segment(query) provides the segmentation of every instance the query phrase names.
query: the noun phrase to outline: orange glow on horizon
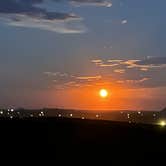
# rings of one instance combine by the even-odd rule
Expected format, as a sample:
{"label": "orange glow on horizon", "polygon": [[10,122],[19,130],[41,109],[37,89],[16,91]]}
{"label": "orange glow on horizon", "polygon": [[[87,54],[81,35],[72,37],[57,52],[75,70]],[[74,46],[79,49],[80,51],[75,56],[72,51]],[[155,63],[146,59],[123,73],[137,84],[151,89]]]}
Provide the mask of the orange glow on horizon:
{"label": "orange glow on horizon", "polygon": [[[112,82],[109,85],[108,83],[103,81],[104,82],[96,82],[88,86],[72,87],[60,90],[54,90],[50,89],[44,92],[40,95],[40,97],[43,103],[47,103],[48,107],[54,107],[75,109],[82,110],[100,110],[104,111],[117,110],[132,110],[151,109],[155,108],[151,101],[158,100],[158,89],[156,88],[149,88],[151,89],[143,88],[139,88],[121,87],[117,85]],[[100,90],[104,89],[108,92],[107,93],[106,97],[102,97],[100,94]],[[165,92],[165,88],[163,88],[163,93]],[[153,100],[151,96],[155,96]],[[163,99],[163,104],[164,106],[165,102]],[[151,103],[150,105],[148,104]],[[43,105],[44,108],[44,104]]]}

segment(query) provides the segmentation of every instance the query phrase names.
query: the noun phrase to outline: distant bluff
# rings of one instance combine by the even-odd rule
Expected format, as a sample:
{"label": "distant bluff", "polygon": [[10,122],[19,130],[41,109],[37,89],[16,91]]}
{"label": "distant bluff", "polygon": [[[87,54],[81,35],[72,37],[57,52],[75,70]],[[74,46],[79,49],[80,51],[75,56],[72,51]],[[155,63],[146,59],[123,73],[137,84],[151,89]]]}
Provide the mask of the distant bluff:
{"label": "distant bluff", "polygon": [[166,107],[160,111],[160,116],[164,118],[166,118]]}

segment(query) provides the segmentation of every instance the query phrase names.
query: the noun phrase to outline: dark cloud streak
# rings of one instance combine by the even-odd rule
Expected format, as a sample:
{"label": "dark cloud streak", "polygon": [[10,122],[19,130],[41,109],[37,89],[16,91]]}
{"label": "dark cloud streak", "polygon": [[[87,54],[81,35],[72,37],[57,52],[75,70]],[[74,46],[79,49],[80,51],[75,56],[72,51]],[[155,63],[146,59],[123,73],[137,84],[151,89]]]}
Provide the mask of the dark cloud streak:
{"label": "dark cloud streak", "polygon": [[82,18],[72,13],[63,12],[49,11],[44,7],[39,7],[40,4],[46,3],[49,1],[39,0],[7,0],[3,1],[0,1],[0,21],[8,25],[13,26],[29,28],[36,28],[44,30],[46,30],[59,33],[82,33],[86,32],[86,30],[85,26],[81,23],[82,19]]}
{"label": "dark cloud streak", "polygon": [[33,17],[38,17],[48,20],[52,20],[56,19],[60,20],[64,20],[68,18],[76,18],[76,16],[67,13],[49,12],[47,10],[34,6],[35,4],[39,4],[43,2],[43,0],[6,0],[4,1],[0,1],[0,13],[3,14],[24,14]]}

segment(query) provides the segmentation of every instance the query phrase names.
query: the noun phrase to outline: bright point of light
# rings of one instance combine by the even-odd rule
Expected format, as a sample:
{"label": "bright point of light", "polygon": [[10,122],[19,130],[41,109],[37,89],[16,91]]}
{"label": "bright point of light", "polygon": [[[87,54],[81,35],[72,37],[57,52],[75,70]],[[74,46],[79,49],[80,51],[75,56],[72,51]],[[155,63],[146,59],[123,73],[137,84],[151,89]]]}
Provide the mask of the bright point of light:
{"label": "bright point of light", "polygon": [[165,121],[161,121],[160,123],[161,124],[159,125],[164,127],[166,124],[166,122]]}
{"label": "bright point of light", "polygon": [[127,114],[128,120],[130,118],[130,114]]}
{"label": "bright point of light", "polygon": [[138,110],[138,114],[141,114],[140,110],[139,112]]}
{"label": "bright point of light", "polygon": [[98,116],[100,115],[96,115],[96,118],[100,117]]}
{"label": "bright point of light", "polygon": [[59,114],[58,113],[58,117],[61,117],[63,115]]}
{"label": "bright point of light", "polygon": [[41,112],[41,116],[44,116],[44,112],[42,110]]}
{"label": "bright point of light", "polygon": [[0,114],[3,114],[3,111],[0,111]]}
{"label": "bright point of light", "polygon": [[74,114],[70,114],[70,117],[74,116],[72,115]]}
{"label": "bright point of light", "polygon": [[85,119],[83,116],[81,119]]}
{"label": "bright point of light", "polygon": [[101,89],[99,92],[99,93],[102,98],[106,98],[108,95],[108,91],[105,89]]}
{"label": "bright point of light", "polygon": [[14,109],[9,110],[12,112],[14,112]]}

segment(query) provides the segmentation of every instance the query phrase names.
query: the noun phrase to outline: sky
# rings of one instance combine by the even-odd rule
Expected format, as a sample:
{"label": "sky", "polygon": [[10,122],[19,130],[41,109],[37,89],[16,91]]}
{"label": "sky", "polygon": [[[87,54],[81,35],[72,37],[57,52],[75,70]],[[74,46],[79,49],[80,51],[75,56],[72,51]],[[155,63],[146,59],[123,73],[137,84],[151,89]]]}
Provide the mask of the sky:
{"label": "sky", "polygon": [[[166,41],[166,26],[165,17],[166,13],[165,9],[166,1],[160,0],[74,0],[6,0],[0,2],[0,107],[16,107],[35,108],[52,107],[95,110],[121,110],[125,109],[132,110],[161,110],[166,106],[165,102],[166,94],[166,49],[165,45]],[[101,88],[107,89],[109,93],[108,99],[101,99],[98,93]]]}

